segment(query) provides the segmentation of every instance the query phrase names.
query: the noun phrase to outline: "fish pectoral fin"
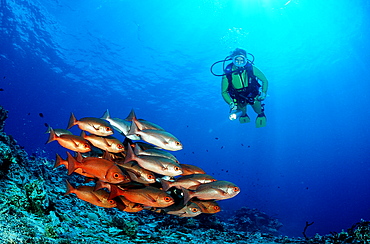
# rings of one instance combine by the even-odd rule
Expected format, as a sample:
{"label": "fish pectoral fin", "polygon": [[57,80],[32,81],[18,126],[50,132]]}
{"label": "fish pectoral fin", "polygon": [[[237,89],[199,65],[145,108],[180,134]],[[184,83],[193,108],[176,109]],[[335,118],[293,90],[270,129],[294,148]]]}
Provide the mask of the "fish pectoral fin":
{"label": "fish pectoral fin", "polygon": [[128,168],[125,168],[126,171],[132,173],[133,174],[138,178],[142,177],[141,176],[141,173],[132,169]]}
{"label": "fish pectoral fin", "polygon": [[99,125],[91,124],[92,123],[88,124],[97,131],[99,131],[100,126]]}
{"label": "fish pectoral fin", "polygon": [[76,148],[79,147],[80,143],[78,141],[72,140]]}
{"label": "fish pectoral fin", "polygon": [[109,143],[109,142],[105,137],[104,140],[105,144],[109,147],[111,147],[113,143]]}
{"label": "fish pectoral fin", "polygon": [[220,193],[220,194],[224,196],[229,194],[226,193],[228,192],[226,192],[221,189],[213,187],[210,187],[213,189]]}
{"label": "fish pectoral fin", "polygon": [[154,203],[157,202],[151,195],[147,194],[145,194],[145,198],[149,200],[149,201]]}

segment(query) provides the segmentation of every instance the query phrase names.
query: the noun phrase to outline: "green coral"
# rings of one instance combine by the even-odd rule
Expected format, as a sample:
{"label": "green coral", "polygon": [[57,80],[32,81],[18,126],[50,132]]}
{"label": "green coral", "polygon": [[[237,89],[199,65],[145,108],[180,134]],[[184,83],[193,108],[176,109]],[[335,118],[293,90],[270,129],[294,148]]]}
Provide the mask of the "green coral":
{"label": "green coral", "polygon": [[28,210],[33,213],[40,215],[44,214],[46,209],[48,208],[49,204],[48,196],[45,185],[45,181],[41,179],[37,179],[25,184],[24,189],[29,203],[29,207]]}
{"label": "green coral", "polygon": [[0,194],[2,200],[2,205],[6,204],[38,215],[44,215],[49,205],[49,201],[47,192],[45,190],[45,185],[43,179],[36,179],[38,180],[33,180],[23,186],[18,186],[15,182],[10,181],[7,189],[6,190],[5,194]]}
{"label": "green coral", "polygon": [[353,233],[355,240],[359,241],[363,241],[363,243],[370,243],[370,221],[361,220],[361,222],[357,223],[354,227]]}

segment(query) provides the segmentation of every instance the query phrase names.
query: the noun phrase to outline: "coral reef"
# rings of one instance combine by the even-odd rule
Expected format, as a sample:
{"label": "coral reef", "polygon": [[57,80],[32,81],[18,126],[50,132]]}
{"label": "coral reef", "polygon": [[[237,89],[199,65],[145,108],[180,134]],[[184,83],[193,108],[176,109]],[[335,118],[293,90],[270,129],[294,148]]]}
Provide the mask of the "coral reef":
{"label": "coral reef", "polygon": [[[256,209],[243,208],[233,213],[224,211],[214,215],[205,214],[192,218],[183,218],[176,216],[144,210],[137,213],[129,213],[114,209],[98,207],[75,197],[71,195],[64,196],[66,175],[63,168],[53,169],[54,161],[41,156],[29,158],[27,154],[12,137],[0,130],[0,237],[1,243],[7,244],[20,243],[55,243],[59,244],[70,243],[175,243],[308,243],[368,243],[369,235],[369,222],[363,221],[355,225],[347,232],[339,233],[333,233],[327,236],[316,236],[310,239],[277,236],[281,223]],[[68,177],[71,182],[82,183],[84,179],[76,174]],[[3,125],[6,117],[6,111],[0,107],[0,124]]]}
{"label": "coral reef", "polygon": [[251,209],[246,207],[242,207],[242,208],[236,211],[234,216],[229,220],[230,224],[238,231],[254,232],[260,232],[273,234],[277,234],[279,229],[283,226],[279,221],[256,209]]}

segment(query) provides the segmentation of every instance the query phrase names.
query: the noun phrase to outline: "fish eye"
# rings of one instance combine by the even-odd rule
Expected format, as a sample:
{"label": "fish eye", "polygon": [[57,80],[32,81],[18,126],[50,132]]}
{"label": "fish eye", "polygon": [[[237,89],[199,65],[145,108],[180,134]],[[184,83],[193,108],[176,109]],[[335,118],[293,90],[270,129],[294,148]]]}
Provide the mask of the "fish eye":
{"label": "fish eye", "polygon": [[219,209],[220,211],[220,207],[218,206],[214,206],[214,210],[218,211]]}
{"label": "fish eye", "polygon": [[113,200],[108,200],[109,204],[114,205],[115,203],[115,201]]}
{"label": "fish eye", "polygon": [[84,144],[84,148],[90,148],[89,144]]}
{"label": "fish eye", "polygon": [[118,149],[121,149],[125,147],[121,144],[117,144]]}
{"label": "fish eye", "polygon": [[177,141],[176,140],[176,145],[179,146],[181,145],[181,143]]}
{"label": "fish eye", "polygon": [[171,202],[173,200],[169,197],[164,197],[164,201],[167,202]]}
{"label": "fish eye", "polygon": [[233,191],[236,192],[240,191],[241,190],[237,187],[233,187]]}
{"label": "fish eye", "polygon": [[118,177],[119,179],[120,175],[119,173],[115,173],[114,172],[113,177],[117,179]]}
{"label": "fish eye", "polygon": [[174,169],[176,171],[180,171],[181,169],[179,167],[175,166]]}
{"label": "fish eye", "polygon": [[149,174],[148,176],[147,174],[147,178],[150,179],[155,179],[154,175]]}
{"label": "fish eye", "polygon": [[198,212],[198,209],[197,208],[193,208],[190,210],[194,213]]}
{"label": "fish eye", "polygon": [[110,127],[106,127],[106,131],[111,131],[111,128]]}

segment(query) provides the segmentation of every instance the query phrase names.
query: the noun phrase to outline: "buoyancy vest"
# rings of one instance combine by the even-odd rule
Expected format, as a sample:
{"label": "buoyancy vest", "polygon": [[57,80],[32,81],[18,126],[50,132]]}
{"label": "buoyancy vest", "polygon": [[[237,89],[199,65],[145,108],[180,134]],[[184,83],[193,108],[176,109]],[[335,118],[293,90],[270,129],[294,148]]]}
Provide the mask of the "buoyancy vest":
{"label": "buoyancy vest", "polygon": [[[259,95],[259,90],[261,86],[258,81],[257,77],[253,74],[253,67],[251,63],[247,63],[244,67],[239,68],[235,70],[232,70],[233,66],[233,63],[230,63],[225,69],[225,74],[228,80],[229,85],[228,86],[228,92],[231,98],[238,103],[245,103],[254,104],[255,97]],[[239,76],[243,83],[244,87],[237,89],[233,86],[232,82],[233,76]],[[247,77],[247,82],[242,80],[242,75],[245,70]]]}

